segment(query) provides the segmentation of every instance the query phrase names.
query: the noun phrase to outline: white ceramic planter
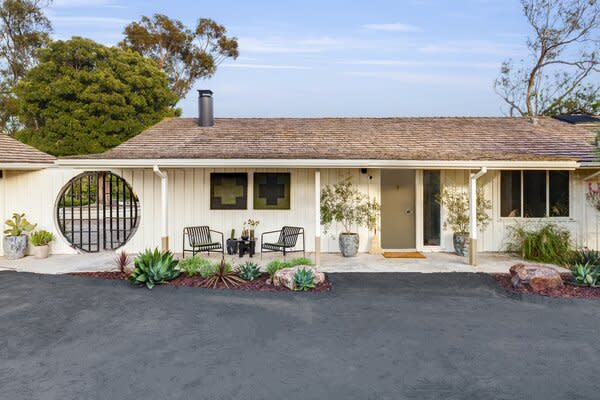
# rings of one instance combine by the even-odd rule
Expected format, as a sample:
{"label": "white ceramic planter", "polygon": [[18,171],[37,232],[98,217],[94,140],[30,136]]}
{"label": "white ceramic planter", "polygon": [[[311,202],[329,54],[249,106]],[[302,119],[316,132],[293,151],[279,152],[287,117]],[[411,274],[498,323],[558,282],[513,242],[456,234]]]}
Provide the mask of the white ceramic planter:
{"label": "white ceramic planter", "polygon": [[48,258],[49,254],[49,245],[45,245],[41,246],[31,246],[31,255],[38,259],[43,259]]}

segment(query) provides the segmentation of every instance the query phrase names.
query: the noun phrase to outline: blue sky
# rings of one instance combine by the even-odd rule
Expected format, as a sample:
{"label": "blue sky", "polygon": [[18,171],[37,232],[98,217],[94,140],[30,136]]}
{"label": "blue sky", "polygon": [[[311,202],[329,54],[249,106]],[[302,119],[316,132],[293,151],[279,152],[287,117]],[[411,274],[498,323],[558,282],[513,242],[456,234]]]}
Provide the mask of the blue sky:
{"label": "blue sky", "polygon": [[[60,40],[78,34],[111,46],[122,38],[123,26],[143,15],[163,13],[193,26],[199,17],[211,18],[225,25],[231,35],[239,38],[240,56],[237,60],[223,62],[214,78],[198,82],[195,88],[211,88],[215,93],[215,112],[217,116],[425,116],[448,115],[503,115],[503,105],[491,86],[505,58],[519,59],[526,55],[525,44],[528,29],[517,0],[440,0],[352,1],[330,0],[279,1],[273,0],[233,1],[224,0],[208,1],[56,0],[46,12],[54,24],[54,37]],[[179,104],[186,116],[196,115],[196,90]]]}

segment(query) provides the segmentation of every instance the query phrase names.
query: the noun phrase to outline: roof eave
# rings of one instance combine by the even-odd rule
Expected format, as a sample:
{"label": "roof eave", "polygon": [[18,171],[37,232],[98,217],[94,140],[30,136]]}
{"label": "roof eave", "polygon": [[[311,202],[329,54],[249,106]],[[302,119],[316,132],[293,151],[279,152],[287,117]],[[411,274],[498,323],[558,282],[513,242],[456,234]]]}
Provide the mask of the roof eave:
{"label": "roof eave", "polygon": [[54,167],[56,166],[55,162],[42,163],[36,162],[0,162],[0,170],[40,170]]}
{"label": "roof eave", "polygon": [[60,167],[81,168],[151,168],[156,165],[165,168],[253,168],[257,167],[270,168],[389,168],[422,169],[475,169],[483,167],[490,169],[576,169],[580,167],[579,161],[569,160],[489,161],[468,160],[464,161],[456,160],[342,160],[320,159],[58,159],[56,163]]}

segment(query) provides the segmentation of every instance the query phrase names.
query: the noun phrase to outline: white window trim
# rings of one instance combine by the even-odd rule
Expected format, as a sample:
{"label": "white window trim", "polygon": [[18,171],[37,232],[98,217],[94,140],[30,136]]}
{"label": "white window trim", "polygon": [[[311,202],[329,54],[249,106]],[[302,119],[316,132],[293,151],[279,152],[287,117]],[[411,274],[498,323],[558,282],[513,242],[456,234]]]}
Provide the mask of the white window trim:
{"label": "white window trim", "polygon": [[502,199],[502,171],[500,171],[498,181],[498,196],[499,204],[498,211],[500,221],[543,222],[547,221],[560,222],[574,222],[572,206],[573,192],[572,184],[573,180],[572,171],[564,171],[569,173],[568,193],[569,199],[569,216],[550,216],[550,178],[549,178],[551,170],[544,170],[546,174],[546,216],[542,217],[524,217],[524,174],[525,170],[520,170],[520,183],[521,189],[520,196],[520,217],[505,217],[501,216],[502,209],[501,205]]}

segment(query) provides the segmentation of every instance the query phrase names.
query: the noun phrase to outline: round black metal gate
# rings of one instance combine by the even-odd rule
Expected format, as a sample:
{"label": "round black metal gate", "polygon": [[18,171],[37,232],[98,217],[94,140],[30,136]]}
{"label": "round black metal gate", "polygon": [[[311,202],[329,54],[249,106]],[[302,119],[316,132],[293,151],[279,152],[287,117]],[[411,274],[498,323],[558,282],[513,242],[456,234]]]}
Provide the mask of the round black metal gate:
{"label": "round black metal gate", "polygon": [[98,252],[104,250],[114,250],[124,245],[134,233],[139,221],[139,200],[127,182],[122,178],[110,172],[85,172],[70,180],[60,193],[57,204],[56,215],[60,231],[66,240],[74,247],[86,252]]}

